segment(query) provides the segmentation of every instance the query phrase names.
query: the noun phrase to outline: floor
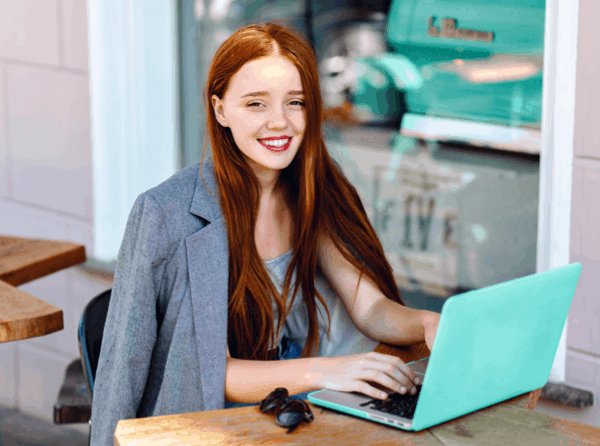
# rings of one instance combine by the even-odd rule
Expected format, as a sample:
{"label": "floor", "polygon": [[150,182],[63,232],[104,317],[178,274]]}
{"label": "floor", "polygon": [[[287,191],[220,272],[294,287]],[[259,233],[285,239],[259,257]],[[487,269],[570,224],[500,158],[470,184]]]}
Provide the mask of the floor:
{"label": "floor", "polygon": [[88,435],[84,433],[87,427],[84,422],[75,426],[70,424],[58,425],[48,422],[36,417],[31,416],[6,406],[0,405],[1,435],[1,446],[19,446],[23,445],[38,446],[88,446]]}

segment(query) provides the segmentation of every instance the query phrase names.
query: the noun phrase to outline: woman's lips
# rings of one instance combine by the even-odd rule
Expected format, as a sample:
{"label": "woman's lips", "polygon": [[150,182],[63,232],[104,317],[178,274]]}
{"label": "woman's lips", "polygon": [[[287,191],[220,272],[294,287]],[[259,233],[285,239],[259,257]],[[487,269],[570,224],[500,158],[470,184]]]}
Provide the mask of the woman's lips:
{"label": "woman's lips", "polygon": [[269,150],[275,152],[282,152],[286,150],[290,147],[291,142],[293,138],[290,138],[286,144],[280,147],[268,146],[270,145],[265,144],[260,140],[258,140],[258,142]]}

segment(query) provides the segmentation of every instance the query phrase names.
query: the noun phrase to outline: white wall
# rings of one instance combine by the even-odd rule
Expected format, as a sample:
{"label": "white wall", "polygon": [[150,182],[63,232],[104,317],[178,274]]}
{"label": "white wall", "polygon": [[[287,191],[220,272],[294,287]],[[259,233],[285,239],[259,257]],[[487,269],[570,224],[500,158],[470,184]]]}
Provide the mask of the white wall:
{"label": "white wall", "polygon": [[583,267],[567,321],[567,327],[557,353],[551,377],[570,386],[591,391],[594,395],[594,406],[583,409],[574,409],[540,400],[535,411],[599,427],[600,423],[600,351],[599,344],[600,296],[598,274],[600,267],[600,216],[597,197],[600,190],[600,132],[597,124],[600,118],[598,76],[600,49],[600,41],[596,36],[596,19],[600,10],[600,3],[596,0],[546,0],[546,62],[550,62],[544,78],[544,108],[547,112],[544,119],[547,148],[552,150],[552,157],[544,161],[541,168],[540,223],[538,250],[538,268],[542,270],[572,262],[580,262]]}
{"label": "white wall", "polygon": [[594,395],[594,407],[579,415],[579,421],[600,427],[600,280],[598,276],[600,269],[600,210],[598,196],[600,189],[600,99],[600,85],[597,80],[600,67],[600,41],[597,34],[597,19],[600,12],[600,3],[596,0],[579,0],[579,22],[578,26],[574,123],[572,172],[573,176],[570,231],[570,262],[580,262],[583,266],[581,277],[575,294],[568,321],[566,368],[566,383],[575,387],[592,391]]}
{"label": "white wall", "polygon": [[[0,0],[0,234],[71,241],[85,245],[88,256],[93,254],[92,180],[88,59],[87,13],[85,0]],[[0,345],[0,403],[52,420],[52,410],[67,364],[78,355],[76,328],[82,309],[92,297],[111,286],[110,280],[97,280],[78,267],[50,275],[19,288],[62,309],[64,314],[64,330],[43,337]]]}

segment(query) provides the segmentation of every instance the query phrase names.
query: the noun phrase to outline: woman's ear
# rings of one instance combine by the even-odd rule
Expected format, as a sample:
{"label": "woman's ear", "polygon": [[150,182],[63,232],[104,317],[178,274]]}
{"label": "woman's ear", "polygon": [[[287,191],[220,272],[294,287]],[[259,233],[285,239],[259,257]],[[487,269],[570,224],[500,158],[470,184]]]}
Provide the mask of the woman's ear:
{"label": "woman's ear", "polygon": [[212,95],[211,99],[213,108],[214,110],[217,121],[224,127],[229,127],[226,117],[224,115],[224,107],[222,102],[220,98],[216,95]]}

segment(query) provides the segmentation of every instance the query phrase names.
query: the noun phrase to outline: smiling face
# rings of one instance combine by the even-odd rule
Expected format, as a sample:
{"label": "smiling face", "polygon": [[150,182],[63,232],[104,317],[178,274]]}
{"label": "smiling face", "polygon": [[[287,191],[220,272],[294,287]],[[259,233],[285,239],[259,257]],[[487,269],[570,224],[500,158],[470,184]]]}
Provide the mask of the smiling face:
{"label": "smiling face", "polygon": [[227,91],[222,99],[214,94],[211,99],[217,120],[223,127],[229,127],[237,146],[257,174],[267,171],[279,171],[285,168],[293,161],[302,141],[306,124],[306,119],[300,74],[294,65],[285,58],[275,56],[257,59],[246,63],[231,79]]}

